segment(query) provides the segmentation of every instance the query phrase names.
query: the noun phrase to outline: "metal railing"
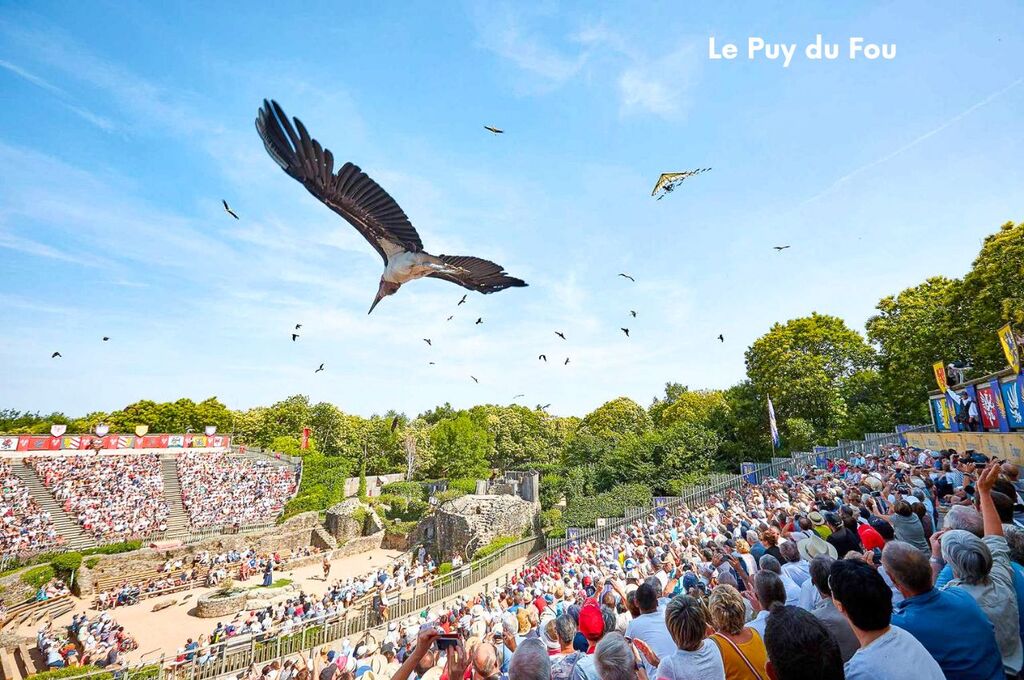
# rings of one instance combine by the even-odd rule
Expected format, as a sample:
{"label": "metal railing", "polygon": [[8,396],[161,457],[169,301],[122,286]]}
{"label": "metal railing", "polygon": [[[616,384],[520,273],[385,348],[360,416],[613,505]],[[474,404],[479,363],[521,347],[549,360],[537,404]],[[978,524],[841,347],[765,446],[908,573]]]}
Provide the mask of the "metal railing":
{"label": "metal railing", "polygon": [[[398,600],[390,604],[387,620],[383,619],[378,611],[366,605],[356,612],[354,606],[334,617],[309,620],[301,628],[273,631],[257,637],[249,636],[208,645],[194,651],[194,661],[180,663],[162,656],[159,660],[144,661],[121,671],[122,677],[173,678],[180,680],[205,680],[245,670],[254,664],[259,666],[281,657],[319,647],[346,638],[362,640],[384,632],[390,621],[404,618],[428,608],[451,606],[459,593],[475,585],[486,592],[509,585],[512,574],[506,573],[491,580],[484,579],[516,561],[544,548],[544,537],[536,536],[517,541],[494,553],[437,578],[432,583],[400,592]],[[75,678],[110,677],[107,671],[84,674]],[[203,664],[198,659],[208,659]]]}

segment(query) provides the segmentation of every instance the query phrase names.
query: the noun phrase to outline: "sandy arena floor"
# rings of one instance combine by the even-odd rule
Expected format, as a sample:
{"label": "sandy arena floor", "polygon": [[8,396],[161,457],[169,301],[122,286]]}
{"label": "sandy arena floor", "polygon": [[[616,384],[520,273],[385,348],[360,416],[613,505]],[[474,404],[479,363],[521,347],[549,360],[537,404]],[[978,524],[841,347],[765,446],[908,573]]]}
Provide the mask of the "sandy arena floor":
{"label": "sandy arena floor", "polygon": [[[110,613],[139,643],[138,649],[124,656],[129,663],[158,660],[162,654],[173,655],[176,649],[183,646],[189,637],[196,639],[203,634],[209,634],[219,621],[228,622],[235,616],[231,615],[220,618],[199,618],[190,614],[197,599],[216,589],[203,587],[177,593],[164,597],[144,600],[134,606],[120,607]],[[366,553],[332,560],[331,580],[364,574],[371,569],[386,565],[401,555],[401,551],[378,549]],[[275,578],[287,578],[298,584],[308,593],[318,595],[325,591],[326,585],[322,577],[322,567],[318,562],[294,570],[275,572]],[[478,593],[484,583],[492,585],[520,567],[527,559],[523,558],[515,561],[486,578],[463,590],[459,595],[469,595]],[[54,620],[54,626],[68,626],[73,615],[85,611],[91,617],[99,612],[82,600],[78,600],[79,606],[67,614]],[[169,599],[176,599],[179,603],[157,612],[152,611],[153,605]],[[34,637],[39,626],[23,626],[18,632],[22,635]],[[258,585],[260,576],[253,576],[245,585]]]}
{"label": "sandy arena floor", "polygon": [[[139,649],[125,655],[131,664],[143,658],[148,661],[158,659],[162,652],[170,655],[190,637],[196,639],[203,634],[210,634],[218,621],[229,622],[234,615],[218,618],[198,618],[190,614],[197,599],[216,589],[204,587],[176,593],[164,597],[143,600],[138,604],[111,610],[112,615],[139,643]],[[332,560],[331,580],[364,574],[371,569],[386,565],[401,555],[402,551],[378,549],[366,553]],[[307,593],[320,595],[326,590],[320,562],[288,571],[275,571],[275,578],[287,578],[300,585]],[[85,611],[91,617],[99,612],[83,600],[78,600],[79,607],[53,621],[55,626],[67,626],[73,615]],[[158,612],[151,611],[155,603],[177,598],[178,603]],[[18,632],[22,635],[34,637],[39,626],[23,626]],[[261,576],[256,575],[243,584],[253,586],[260,584]]]}

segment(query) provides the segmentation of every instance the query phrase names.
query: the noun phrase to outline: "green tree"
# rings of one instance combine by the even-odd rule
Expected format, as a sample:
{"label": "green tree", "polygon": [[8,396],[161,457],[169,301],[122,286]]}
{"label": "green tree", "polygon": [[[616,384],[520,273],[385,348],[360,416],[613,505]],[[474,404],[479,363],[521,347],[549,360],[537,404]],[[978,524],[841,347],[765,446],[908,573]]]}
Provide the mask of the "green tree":
{"label": "green tree", "polygon": [[663,428],[677,424],[687,424],[716,429],[716,424],[727,420],[729,407],[724,390],[690,390],[685,388],[672,403],[660,411],[660,416],[657,424]]}
{"label": "green tree", "polygon": [[1001,370],[1006,366],[1006,360],[996,334],[998,328],[1008,322],[1013,324],[1016,331],[1024,331],[1024,223],[1007,222],[994,234],[988,236],[970,270],[965,276],[955,298],[963,340],[976,376]]}
{"label": "green tree", "polygon": [[957,316],[954,312],[954,300],[961,282],[941,277],[931,277],[921,284],[904,290],[897,295],[884,297],[877,305],[878,313],[868,320],[866,326],[868,338],[878,347],[877,361],[880,373],[882,392],[894,419],[900,422],[915,423],[928,421],[927,392],[936,388],[932,365],[937,360],[966,359],[967,349],[961,330],[957,328]]}
{"label": "green tree", "polygon": [[781,435],[781,444],[783,449],[790,452],[797,451],[801,451],[806,452],[811,450],[814,444],[815,438],[815,431],[813,425],[807,421],[801,418],[787,418],[783,424]]}
{"label": "green tree", "polygon": [[462,413],[454,418],[441,420],[433,428],[430,435],[431,445],[435,455],[431,467],[427,472],[432,477],[442,478],[467,477],[484,477],[488,474],[487,460],[493,446],[493,440],[487,430],[472,420],[468,414]]}
{"label": "green tree", "polygon": [[580,428],[600,436],[612,436],[630,433],[640,435],[652,429],[653,423],[650,416],[645,409],[632,400],[626,397],[619,397],[600,406],[589,414],[582,420]]}
{"label": "green tree", "polygon": [[767,334],[756,340],[746,353],[747,374],[759,394],[771,395],[777,418],[781,421],[793,417],[802,418],[812,424],[818,437],[832,438],[841,430],[847,416],[847,409],[841,393],[842,381],[857,372],[873,366],[874,353],[862,336],[836,317],[814,313],[810,316],[791,320],[784,324],[775,324]]}

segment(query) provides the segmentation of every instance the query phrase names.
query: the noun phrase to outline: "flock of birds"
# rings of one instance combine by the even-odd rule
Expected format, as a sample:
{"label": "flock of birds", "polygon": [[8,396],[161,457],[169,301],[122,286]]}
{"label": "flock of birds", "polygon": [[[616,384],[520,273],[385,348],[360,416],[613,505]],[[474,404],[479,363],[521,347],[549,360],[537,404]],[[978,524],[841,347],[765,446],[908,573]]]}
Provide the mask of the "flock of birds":
{"label": "flock of birds", "polygon": [[[438,278],[483,294],[491,294],[508,288],[528,286],[526,282],[510,275],[498,264],[475,256],[432,255],[425,251],[418,233],[402,209],[390,195],[356,165],[347,162],[335,171],[333,154],[312,137],[298,118],[289,119],[277,102],[264,100],[256,118],[256,128],[268,153],[284,172],[303,185],[310,193],[354,227],[382,257],[384,266],[377,292],[368,313],[385,297],[395,294],[402,285],[423,277]],[[688,179],[710,171],[709,167],[677,172],[661,173],[651,194],[661,200]],[[236,211],[222,198],[223,209],[232,219],[241,220]],[[485,124],[484,129],[494,135],[503,135],[505,130]],[[301,323],[296,323],[291,335],[292,343],[300,338]],[[636,279],[627,272],[617,275],[635,284]],[[629,327],[619,328],[626,338],[631,337]],[[456,308],[468,302],[465,293],[457,303]],[[564,331],[556,330],[555,335],[567,342]],[[772,246],[778,252],[788,249],[789,245]],[[540,353],[537,360],[547,362],[547,354]],[[324,372],[325,364],[321,363],[314,373]],[[433,347],[432,338],[422,338],[428,346]],[[478,317],[473,325],[483,325],[483,317]],[[637,319],[637,311],[630,309],[630,318]],[[51,358],[62,358],[60,351],[54,351]],[[566,356],[562,364],[568,366],[572,357]],[[724,344],[724,335],[720,333],[717,339]],[[110,341],[110,336],[102,336],[102,342]],[[445,320],[453,321],[454,313]],[[480,380],[470,375],[475,384]]]}

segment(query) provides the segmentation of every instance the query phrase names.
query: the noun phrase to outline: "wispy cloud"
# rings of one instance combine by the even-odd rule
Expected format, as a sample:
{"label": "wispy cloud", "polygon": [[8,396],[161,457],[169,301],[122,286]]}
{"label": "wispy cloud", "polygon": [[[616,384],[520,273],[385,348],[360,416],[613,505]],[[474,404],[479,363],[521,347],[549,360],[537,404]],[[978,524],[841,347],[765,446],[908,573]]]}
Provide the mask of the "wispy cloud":
{"label": "wispy cloud", "polygon": [[616,90],[622,115],[649,114],[676,120],[686,113],[702,62],[694,41],[686,39],[682,44],[663,54],[651,53],[650,47],[632,42],[619,32],[600,22],[585,25],[561,37],[561,47],[554,47],[559,41],[531,25],[529,14],[521,6],[488,4],[473,11],[480,44],[534,78],[535,89],[544,92],[563,86],[585,72]]}
{"label": "wispy cloud", "polygon": [[618,79],[618,87],[622,113],[646,112],[668,119],[675,119],[684,114],[689,106],[692,88],[701,62],[693,45],[687,45],[655,60],[634,63],[624,69]]}
{"label": "wispy cloud", "polygon": [[6,249],[11,250],[29,255],[73,263],[84,266],[99,266],[95,260],[77,257],[46,244],[12,234],[0,231],[0,249]]}
{"label": "wispy cloud", "polygon": [[561,50],[545,42],[534,28],[529,26],[530,20],[522,6],[509,3],[479,3],[473,6],[472,13],[477,30],[479,44],[537,78],[536,85],[544,90],[560,86],[578,74],[586,62],[589,54],[577,46]]}
{"label": "wispy cloud", "polygon": [[803,207],[829,194],[845,183],[862,174],[897,157],[950,127],[1015,88],[1024,83],[1024,78],[1013,81],[1008,85],[988,95],[942,123],[891,152],[886,154],[843,175],[822,191],[801,202],[798,207]]}
{"label": "wispy cloud", "polygon": [[63,89],[11,62],[0,59],[0,67],[34,85],[55,95],[60,104],[93,125],[109,133],[115,130],[115,125],[109,119],[94,113],[83,107],[70,101],[70,95]]}

